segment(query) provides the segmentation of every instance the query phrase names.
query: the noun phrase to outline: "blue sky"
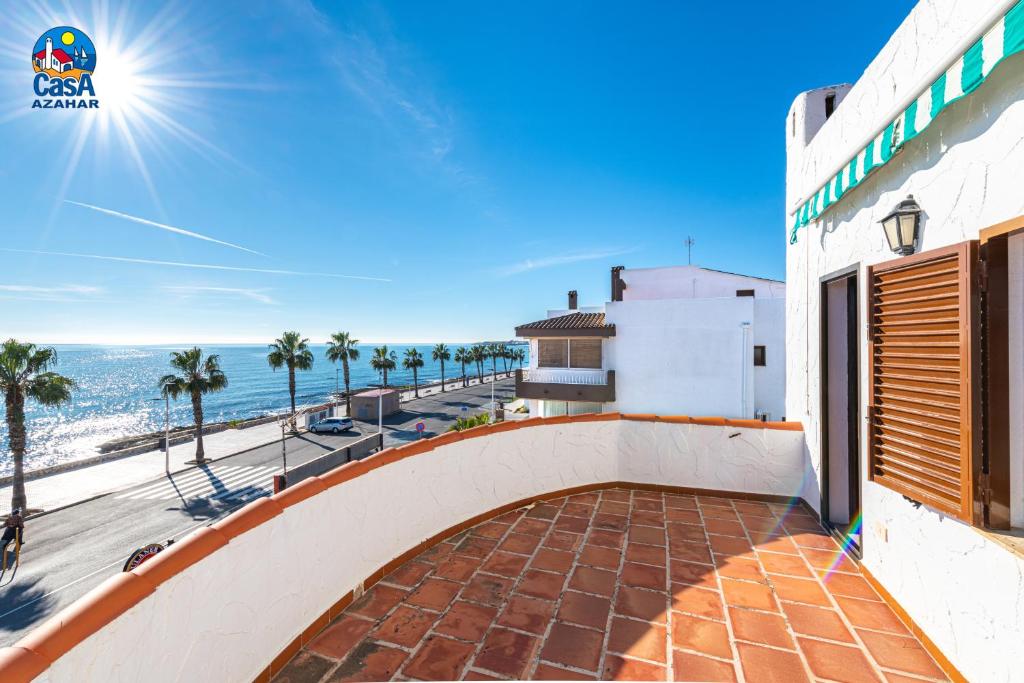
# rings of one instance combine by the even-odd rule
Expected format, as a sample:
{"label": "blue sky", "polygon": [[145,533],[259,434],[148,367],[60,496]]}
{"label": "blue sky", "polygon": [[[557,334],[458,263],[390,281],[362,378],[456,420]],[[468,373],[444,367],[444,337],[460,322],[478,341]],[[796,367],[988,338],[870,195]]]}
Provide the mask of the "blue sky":
{"label": "blue sky", "polygon": [[[695,238],[695,264],[782,279],[785,271],[784,116],[795,94],[810,88],[856,79],[914,3],[873,0],[858,3],[528,2],[321,2],[128,3],[71,1],[8,6],[0,20],[0,247],[0,285],[0,334],[43,342],[148,343],[265,341],[293,328],[317,341],[342,328],[367,341],[464,341],[512,337],[514,326],[563,305],[566,290],[578,288],[583,306],[607,299],[610,266],[645,267],[686,263],[685,236]],[[39,34],[56,25],[77,26],[96,44],[96,111],[33,109],[31,50]]]}

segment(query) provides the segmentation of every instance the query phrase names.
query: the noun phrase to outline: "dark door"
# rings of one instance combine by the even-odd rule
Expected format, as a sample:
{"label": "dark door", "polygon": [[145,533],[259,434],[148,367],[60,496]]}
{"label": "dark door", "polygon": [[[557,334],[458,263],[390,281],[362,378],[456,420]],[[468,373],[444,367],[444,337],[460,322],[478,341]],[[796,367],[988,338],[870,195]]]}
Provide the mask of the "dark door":
{"label": "dark door", "polygon": [[822,521],[855,555],[859,555],[861,546],[861,475],[859,437],[859,351],[857,330],[858,310],[858,283],[857,270],[822,281],[821,286],[821,305],[822,469]]}

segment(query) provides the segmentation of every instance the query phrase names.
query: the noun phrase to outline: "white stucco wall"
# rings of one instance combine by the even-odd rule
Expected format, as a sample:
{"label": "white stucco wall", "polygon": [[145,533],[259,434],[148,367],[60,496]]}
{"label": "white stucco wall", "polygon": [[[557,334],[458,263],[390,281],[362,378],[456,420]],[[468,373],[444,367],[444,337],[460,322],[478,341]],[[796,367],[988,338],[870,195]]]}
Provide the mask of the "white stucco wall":
{"label": "white stucco wall", "polygon": [[757,298],[785,298],[785,284],[778,281],[712,270],[694,266],[673,266],[656,268],[628,269],[621,271],[620,277],[627,284],[622,296],[624,301],[667,299],[687,299],[734,297],[737,289],[753,289]]}
{"label": "white stucco wall", "polygon": [[[980,229],[1024,213],[1024,194],[1019,189],[1024,170],[1024,59],[1019,55],[1001,64],[978,91],[949,108],[896,156],[849,193],[819,221],[800,231],[798,243],[787,249],[787,420],[803,420],[809,457],[820,481],[821,443],[819,325],[819,283],[822,276],[858,263],[860,292],[859,319],[865,321],[864,267],[896,258],[888,249],[878,221],[911,192],[924,210],[921,252],[977,237]],[[860,428],[864,531],[864,563],[959,670],[971,681],[1019,681],[1019,662],[1024,661],[1024,561],[985,534],[927,508],[917,509],[899,495],[866,480],[866,422]],[[923,0],[918,5],[806,148],[789,143],[785,235],[793,222],[791,211],[800,198],[817,190],[844,152],[888,122],[880,118],[963,37],[991,7],[990,3],[949,0]],[[866,414],[868,338],[859,329],[861,414]],[[807,98],[798,98],[793,107],[806,106]]]}
{"label": "white stucco wall", "polygon": [[753,366],[754,396],[754,414],[767,412],[770,420],[783,420],[785,416],[786,342],[785,319],[785,300],[780,298],[754,300],[753,337],[753,344],[765,346],[766,352],[766,366]]}
{"label": "white stucco wall", "polygon": [[133,681],[252,681],[277,653],[358,582],[418,543],[463,521],[514,501],[575,486],[620,481],[765,493],[787,496],[799,495],[806,466],[801,432],[614,420],[534,426],[458,442],[375,469],[295,505],[160,585],[152,594],[68,652],[35,680],[55,683],[74,680]]}
{"label": "white stucco wall", "polygon": [[701,415],[753,418],[753,410],[745,410],[742,400],[744,395],[752,398],[754,390],[752,337],[744,347],[741,325],[754,320],[754,298],[734,297],[719,299],[680,299],[609,302],[606,307],[606,322],[616,324],[616,337],[608,346],[610,367],[616,370],[616,400],[612,409],[620,412]]}
{"label": "white stucco wall", "polygon": [[[628,300],[606,304],[606,322],[616,324],[616,336],[606,343],[607,367],[616,371],[616,401],[606,409],[629,413],[683,414],[751,418],[758,412],[767,411],[775,421],[785,416],[785,300],[733,296],[704,299]],[[767,366],[758,368],[753,365],[753,345],[766,346]],[[749,323],[747,336],[743,331],[743,323]]]}

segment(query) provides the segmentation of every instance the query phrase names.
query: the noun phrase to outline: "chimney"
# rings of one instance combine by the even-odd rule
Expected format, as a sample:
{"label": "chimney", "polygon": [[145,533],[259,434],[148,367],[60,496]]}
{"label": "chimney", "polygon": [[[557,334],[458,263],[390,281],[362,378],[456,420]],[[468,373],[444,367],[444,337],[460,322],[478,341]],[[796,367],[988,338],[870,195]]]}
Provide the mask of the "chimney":
{"label": "chimney", "polygon": [[578,295],[577,290],[570,290],[568,293],[568,310],[577,310],[578,306]]}
{"label": "chimney", "polygon": [[624,268],[624,266],[616,266],[611,268],[611,301],[623,301],[623,291],[626,287],[626,283],[622,281],[620,273]]}

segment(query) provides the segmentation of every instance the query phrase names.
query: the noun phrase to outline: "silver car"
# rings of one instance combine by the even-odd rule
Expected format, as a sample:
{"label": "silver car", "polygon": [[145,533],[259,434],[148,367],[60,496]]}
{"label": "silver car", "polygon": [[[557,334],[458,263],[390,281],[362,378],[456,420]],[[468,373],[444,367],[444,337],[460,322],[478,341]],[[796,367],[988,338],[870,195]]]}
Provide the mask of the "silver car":
{"label": "silver car", "polygon": [[316,433],[330,432],[335,434],[353,429],[354,424],[352,419],[344,417],[328,417],[316,423],[309,427],[309,431]]}

